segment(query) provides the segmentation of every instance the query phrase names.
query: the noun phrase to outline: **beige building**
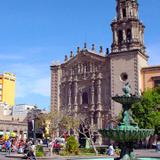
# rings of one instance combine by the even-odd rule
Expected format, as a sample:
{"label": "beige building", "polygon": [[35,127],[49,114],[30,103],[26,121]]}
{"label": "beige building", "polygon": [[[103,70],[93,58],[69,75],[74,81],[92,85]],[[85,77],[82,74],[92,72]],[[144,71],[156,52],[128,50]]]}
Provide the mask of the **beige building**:
{"label": "beige building", "polygon": [[25,138],[27,138],[28,125],[26,119],[25,121],[26,116],[21,117],[23,116],[14,115],[13,117],[12,110],[14,108],[12,108],[4,103],[0,103],[0,136],[5,135],[3,134],[8,134],[8,136],[11,132],[15,132],[17,136]]}
{"label": "beige building", "polygon": [[149,66],[151,67],[146,67],[141,70],[142,76],[142,85],[143,83],[142,91],[146,90],[144,89],[152,88],[160,86],[160,66]]}
{"label": "beige building", "polygon": [[[138,16],[138,4],[137,0],[117,0],[116,13],[116,18],[112,21],[111,26],[112,31],[113,35],[113,41],[111,47],[111,52],[107,49],[105,52],[101,46],[98,53],[95,49],[95,47],[93,44],[91,49],[87,48],[86,43],[81,50],[78,46],[75,56],[71,51],[69,59],[66,54],[65,60],[62,64],[58,65],[51,65],[51,111],[57,110],[59,111],[65,109],[70,110],[75,113],[75,115],[79,112],[83,112],[87,113],[90,120],[91,124],[96,124],[98,129],[99,128],[105,127],[107,122],[110,118],[115,116],[119,113],[121,106],[115,102],[111,101],[111,97],[118,94],[123,95],[122,88],[127,81],[131,86],[132,90],[132,94],[139,95],[146,87],[145,83],[148,83],[146,78],[153,67],[148,67],[148,57],[145,50],[144,39],[144,26],[140,20]],[[158,67],[155,75],[152,79],[156,78],[160,76],[160,68]]]}

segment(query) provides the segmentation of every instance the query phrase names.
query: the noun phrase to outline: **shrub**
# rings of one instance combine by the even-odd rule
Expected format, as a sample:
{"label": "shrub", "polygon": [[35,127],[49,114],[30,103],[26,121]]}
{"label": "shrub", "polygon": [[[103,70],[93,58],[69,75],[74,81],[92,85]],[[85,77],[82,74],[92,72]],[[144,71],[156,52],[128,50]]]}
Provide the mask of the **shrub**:
{"label": "shrub", "polygon": [[79,144],[77,140],[76,140],[74,136],[69,136],[71,137],[67,138],[66,145],[66,152],[71,153],[69,154],[74,154],[78,155],[79,151]]}
{"label": "shrub", "polygon": [[43,152],[39,152],[37,151],[36,153],[36,157],[43,157],[44,155],[44,153]]}
{"label": "shrub", "polygon": [[107,147],[97,147],[97,150],[99,154],[106,154]]}
{"label": "shrub", "polygon": [[116,147],[115,152],[117,155],[120,155],[121,150],[117,148]]}
{"label": "shrub", "polygon": [[64,150],[63,150],[59,152],[59,155],[64,156],[68,156],[68,152]]}
{"label": "shrub", "polygon": [[37,145],[36,148],[36,155],[37,157],[41,157],[44,156],[43,146],[39,145]]}
{"label": "shrub", "polygon": [[78,150],[82,153],[95,153],[94,149],[92,148],[81,148]]}

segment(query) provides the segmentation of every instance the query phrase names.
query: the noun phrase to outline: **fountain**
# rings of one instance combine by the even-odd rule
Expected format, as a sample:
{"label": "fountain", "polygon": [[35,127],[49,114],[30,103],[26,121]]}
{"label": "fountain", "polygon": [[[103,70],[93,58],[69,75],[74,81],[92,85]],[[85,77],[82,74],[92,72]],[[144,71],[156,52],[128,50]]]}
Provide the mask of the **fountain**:
{"label": "fountain", "polygon": [[135,123],[134,119],[133,121],[131,109],[132,105],[133,104],[140,101],[140,97],[136,95],[132,95],[131,92],[131,88],[128,82],[123,88],[124,95],[122,96],[118,96],[112,97],[113,100],[121,104],[123,109],[122,118],[119,124],[114,128],[103,129],[99,130],[103,137],[107,137],[119,143],[121,151],[120,156],[121,157],[117,159],[124,160],[132,160],[136,159],[136,157],[134,151],[134,145],[136,141],[142,140],[151,135],[155,132],[154,131],[153,129],[141,129],[139,128],[137,123]]}

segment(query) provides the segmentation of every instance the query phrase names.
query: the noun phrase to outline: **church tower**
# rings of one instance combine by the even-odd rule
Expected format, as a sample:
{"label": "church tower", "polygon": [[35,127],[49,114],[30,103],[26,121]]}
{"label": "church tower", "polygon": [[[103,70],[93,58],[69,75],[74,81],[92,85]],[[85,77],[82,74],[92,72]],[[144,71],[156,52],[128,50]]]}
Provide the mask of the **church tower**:
{"label": "church tower", "polygon": [[[116,12],[116,18],[112,21],[111,26],[113,34],[113,41],[111,47],[110,61],[111,73],[111,95],[114,96],[117,94],[122,95],[122,87],[123,87],[125,83],[129,82],[131,86],[133,94],[140,94],[141,88],[141,68],[148,66],[147,62],[148,60],[148,56],[146,55],[144,43],[144,30],[145,26],[143,24],[139,19],[138,12],[138,0],[115,0],[117,1]],[[118,114],[119,110],[118,104],[116,102],[112,102],[112,114]]]}
{"label": "church tower", "polygon": [[117,0],[117,5],[116,9],[117,15],[115,19],[113,21],[111,25],[113,34],[112,53],[116,52],[116,53],[120,51],[126,51],[135,49],[139,49],[143,54],[145,53],[144,40],[144,29],[145,27],[139,19],[138,16],[138,5],[137,0]]}

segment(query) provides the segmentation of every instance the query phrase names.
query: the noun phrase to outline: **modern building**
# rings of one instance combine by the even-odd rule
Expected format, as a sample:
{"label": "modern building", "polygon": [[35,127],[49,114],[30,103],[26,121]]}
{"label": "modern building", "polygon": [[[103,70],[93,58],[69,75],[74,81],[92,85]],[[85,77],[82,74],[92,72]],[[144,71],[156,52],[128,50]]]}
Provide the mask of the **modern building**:
{"label": "modern building", "polygon": [[[117,116],[121,109],[121,106],[117,103],[112,101],[110,97],[117,95],[123,95],[122,88],[127,82],[131,85],[133,95],[140,95],[148,86],[152,87],[159,84],[160,72],[160,67],[157,66],[149,67],[148,62],[148,56],[145,49],[144,38],[144,31],[145,27],[138,16],[138,0],[117,0],[116,13],[116,18],[112,21],[111,26],[113,36],[113,40],[111,46],[111,50],[109,53],[109,49],[103,50],[102,46],[100,46],[99,52],[96,51],[94,43],[90,49],[88,48],[86,42],[81,50],[78,46],[75,56],[71,50],[69,59],[66,54],[63,64],[55,64],[51,65],[51,111],[69,110],[75,113],[75,115],[79,112],[86,113],[90,119],[91,125],[95,124],[99,128],[106,127],[106,123],[113,117]],[[154,84],[149,84],[149,80],[153,80]]]}
{"label": "modern building", "polygon": [[0,102],[6,103],[7,105],[12,106],[15,104],[15,86],[16,78],[14,74],[10,73],[3,73],[5,74],[1,74],[0,77]]}
{"label": "modern building", "polygon": [[25,119],[27,116],[28,112],[33,111],[31,110],[35,108],[35,105],[21,104],[19,104],[12,107],[12,116],[15,117],[19,117],[19,119]]}

